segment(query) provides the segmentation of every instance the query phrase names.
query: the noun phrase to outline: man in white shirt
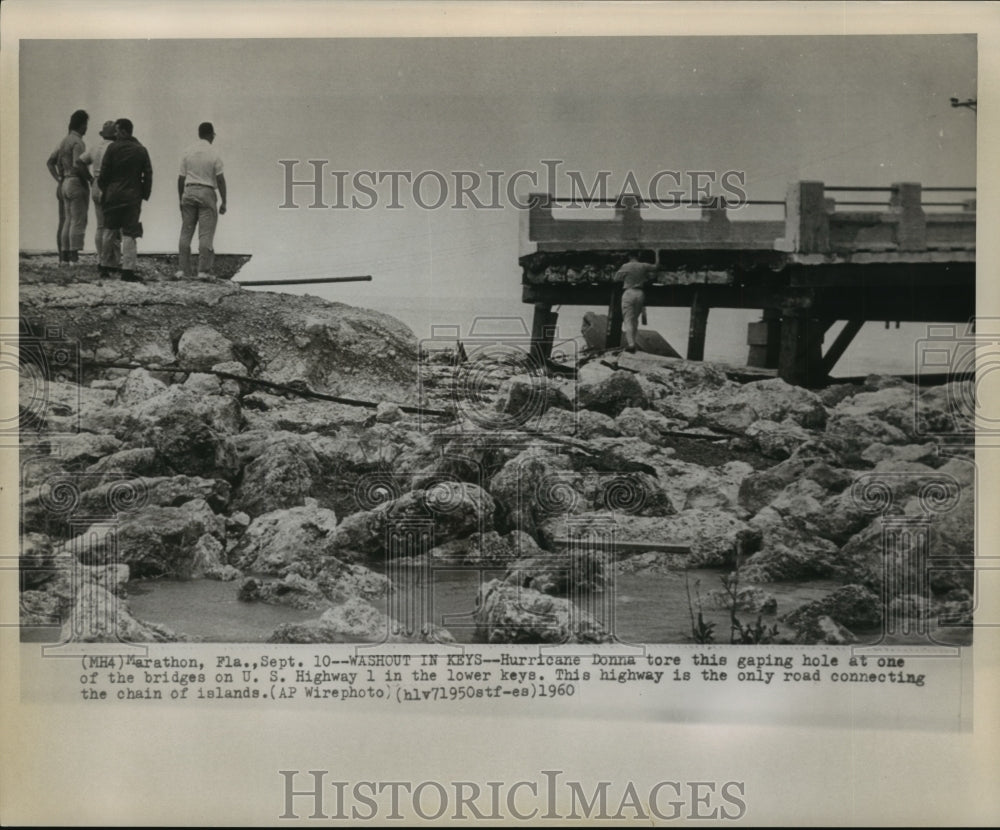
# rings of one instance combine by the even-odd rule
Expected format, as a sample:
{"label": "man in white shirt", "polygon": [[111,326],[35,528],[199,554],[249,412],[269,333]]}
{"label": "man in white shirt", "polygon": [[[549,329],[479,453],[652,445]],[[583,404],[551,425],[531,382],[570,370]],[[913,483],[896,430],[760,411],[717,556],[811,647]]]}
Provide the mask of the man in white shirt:
{"label": "man in white shirt", "polygon": [[104,217],[101,202],[101,191],[97,183],[100,174],[103,157],[106,150],[116,138],[115,121],[106,121],[99,134],[102,140],[96,147],[87,150],[77,161],[77,166],[90,167],[90,173],[93,179],[92,198],[94,204],[96,221],[95,246],[99,261],[99,272],[101,276],[109,276],[111,272],[120,270],[121,246],[121,230],[114,231],[106,246],[104,238]]}
{"label": "man in white shirt", "polygon": [[[178,179],[178,192],[182,223],[179,245],[179,269],[175,276],[181,278],[190,275],[191,242],[197,226],[199,242],[198,263],[198,279],[210,279],[214,260],[213,242],[219,214],[226,214],[227,204],[227,192],[222,159],[212,145],[215,135],[212,123],[204,121],[198,128],[199,142],[188,149],[181,161]],[[221,201],[217,204],[216,189]]]}

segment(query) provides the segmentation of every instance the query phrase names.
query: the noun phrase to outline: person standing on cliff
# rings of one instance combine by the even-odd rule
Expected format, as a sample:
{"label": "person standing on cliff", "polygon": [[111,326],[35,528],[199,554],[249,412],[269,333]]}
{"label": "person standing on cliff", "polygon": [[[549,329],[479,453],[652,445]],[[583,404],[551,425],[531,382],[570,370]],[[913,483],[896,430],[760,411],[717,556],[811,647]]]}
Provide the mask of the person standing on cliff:
{"label": "person standing on cliff", "polygon": [[645,309],[645,298],[644,287],[655,271],[655,265],[638,261],[639,251],[630,251],[628,257],[628,261],[616,272],[614,279],[623,283],[623,292],[621,302],[623,321],[623,332],[626,342],[626,352],[634,354],[637,350],[637,337],[639,320]]}
{"label": "person standing on cliff", "polygon": [[136,273],[138,267],[137,252],[137,239],[142,237],[143,231],[140,219],[142,201],[148,200],[151,193],[153,173],[148,151],[133,135],[133,124],[128,118],[120,118],[115,122],[116,139],[105,152],[98,181],[101,192],[105,226],[103,246],[114,245],[114,231],[121,231],[122,237],[121,280],[142,282]]}
{"label": "person standing on cliff", "polygon": [[104,217],[101,205],[101,191],[96,181],[99,177],[104,154],[116,137],[115,123],[109,120],[105,122],[99,134],[102,140],[97,146],[87,150],[77,161],[77,166],[85,169],[89,166],[94,184],[92,190],[92,200],[94,204],[96,225],[95,244],[99,262],[99,272],[101,276],[107,276],[120,268],[120,231],[113,232],[114,242],[109,246],[104,246]]}
{"label": "person standing on cliff", "polygon": [[78,262],[78,252],[83,249],[86,230],[90,176],[85,167],[82,171],[77,166],[77,160],[87,151],[82,137],[86,134],[89,118],[88,112],[78,109],[71,115],[67,135],[50,155],[47,161],[47,168],[57,183],[57,197],[59,205],[59,223],[57,233],[57,247],[61,264],[73,264]]}
{"label": "person standing on cliff", "polygon": [[[179,241],[179,269],[174,276],[181,278],[190,275],[191,242],[197,226],[199,242],[197,275],[199,279],[211,279],[214,262],[214,237],[219,215],[227,212],[227,191],[221,156],[212,146],[215,137],[214,126],[209,122],[202,122],[198,128],[199,141],[187,150],[181,161],[177,184],[182,223]],[[221,200],[217,206],[216,189]]]}

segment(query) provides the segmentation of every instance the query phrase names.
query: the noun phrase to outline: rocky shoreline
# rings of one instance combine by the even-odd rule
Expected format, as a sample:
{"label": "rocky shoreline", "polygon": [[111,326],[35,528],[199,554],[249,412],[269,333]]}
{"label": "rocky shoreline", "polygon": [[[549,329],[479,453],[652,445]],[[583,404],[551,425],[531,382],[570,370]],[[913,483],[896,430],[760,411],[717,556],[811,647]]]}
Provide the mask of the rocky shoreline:
{"label": "rocky shoreline", "polygon": [[[796,608],[777,608],[781,623],[766,642],[851,643],[885,619],[971,621],[975,474],[971,452],[947,446],[954,402],[969,395],[959,382],[921,390],[896,378],[874,377],[813,392],[772,379],[735,383],[718,366],[675,359],[621,359],[617,368],[592,359],[572,379],[503,371],[495,357],[452,365],[453,354],[421,355],[414,334],[388,315],[311,297],[252,292],[227,282],[169,281],[153,270],[142,285],[73,277],[43,262],[21,259],[22,624],[63,622],[63,639],[166,642],[188,637],[130,614],[127,593],[130,578],[224,579],[239,599],[316,611],[314,621],[278,626],[272,642],[450,641],[449,631],[381,612],[372,601],[401,591],[408,574],[445,566],[499,569],[505,576],[482,584],[475,602],[477,642],[609,642],[613,634],[580,600],[610,587],[617,573],[677,573],[689,568],[718,568],[732,587],[697,598],[751,618],[775,611],[767,584],[821,578],[841,584],[826,597]],[[925,530],[933,556],[946,556],[954,566],[930,572],[928,593],[918,596],[887,580],[885,536],[908,518]],[[610,558],[598,555],[610,529],[629,554]],[[357,406],[301,396],[296,389],[365,402]]]}

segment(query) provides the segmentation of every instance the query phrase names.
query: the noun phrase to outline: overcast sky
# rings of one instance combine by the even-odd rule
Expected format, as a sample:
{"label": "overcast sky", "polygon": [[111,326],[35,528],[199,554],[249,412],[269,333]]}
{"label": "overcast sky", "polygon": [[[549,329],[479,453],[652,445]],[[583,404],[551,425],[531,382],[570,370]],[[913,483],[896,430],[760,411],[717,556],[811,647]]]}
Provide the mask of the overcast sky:
{"label": "overcast sky", "polygon": [[[543,159],[558,159],[591,179],[598,170],[609,170],[613,189],[632,171],[643,185],[659,170],[743,170],[752,199],[781,199],[789,181],[810,178],[837,184],[887,185],[897,180],[959,186],[975,185],[975,116],[949,106],[949,97],[976,95],[976,41],[974,36],[771,37],[101,41],[22,41],[20,69],[20,248],[54,248],[56,203],[44,160],[65,132],[70,112],[81,107],[91,113],[90,145],[105,119],[128,116],[151,155],[155,178],[152,199],[144,206],[142,251],[175,251],[179,222],[175,185],[179,160],[201,120],[213,120],[230,190],[230,212],[220,220],[215,250],[255,255],[246,277],[372,274],[375,282],[361,285],[368,304],[488,303],[519,298],[518,210],[425,210],[416,205],[404,183],[400,210],[387,209],[388,183],[373,210],[308,210],[308,192],[298,189],[299,210],[280,210],[285,177],[280,159],[328,159],[327,170],[419,171],[538,171],[544,185]],[[322,295],[356,302],[345,286]],[[436,188],[428,181],[424,200],[434,199]],[[311,169],[302,163],[296,173],[304,179]]]}

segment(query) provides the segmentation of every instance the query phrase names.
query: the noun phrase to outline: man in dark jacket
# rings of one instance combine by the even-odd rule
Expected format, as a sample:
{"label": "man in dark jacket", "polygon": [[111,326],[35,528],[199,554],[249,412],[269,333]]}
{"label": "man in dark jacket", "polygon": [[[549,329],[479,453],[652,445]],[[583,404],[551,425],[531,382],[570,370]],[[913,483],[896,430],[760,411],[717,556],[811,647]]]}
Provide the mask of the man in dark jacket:
{"label": "man in dark jacket", "polygon": [[[115,231],[120,230],[122,236],[121,279],[128,281],[142,281],[137,275],[137,240],[143,233],[140,220],[141,202],[150,198],[152,183],[152,169],[148,151],[133,136],[133,123],[128,119],[122,118],[115,121],[116,139],[107,149],[103,158],[98,183],[100,189],[104,216],[104,245],[115,245]],[[110,276],[110,269],[101,267],[101,276]],[[111,257],[102,257],[103,262],[111,261]]]}

